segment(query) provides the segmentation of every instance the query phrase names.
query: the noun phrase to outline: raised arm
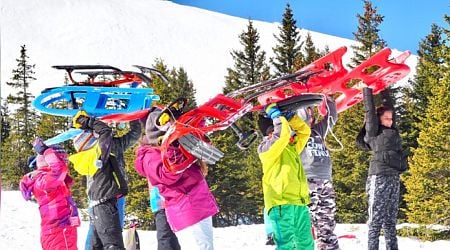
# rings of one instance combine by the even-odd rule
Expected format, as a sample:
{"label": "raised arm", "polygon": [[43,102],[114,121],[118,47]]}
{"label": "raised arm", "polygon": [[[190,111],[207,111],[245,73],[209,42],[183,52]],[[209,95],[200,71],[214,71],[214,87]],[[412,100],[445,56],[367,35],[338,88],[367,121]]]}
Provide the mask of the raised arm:
{"label": "raised arm", "polygon": [[372,89],[365,87],[363,90],[364,105],[365,113],[365,121],[366,135],[370,137],[374,137],[376,136],[379,129],[379,123],[375,108],[375,106],[373,98]]}

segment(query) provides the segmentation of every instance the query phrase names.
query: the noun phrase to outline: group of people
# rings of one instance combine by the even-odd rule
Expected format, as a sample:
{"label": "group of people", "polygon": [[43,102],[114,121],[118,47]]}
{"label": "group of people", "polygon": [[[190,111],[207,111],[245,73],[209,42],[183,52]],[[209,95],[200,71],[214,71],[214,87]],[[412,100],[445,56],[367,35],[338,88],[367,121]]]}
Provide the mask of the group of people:
{"label": "group of people", "polygon": [[[209,167],[199,159],[183,171],[175,173],[168,170],[161,157],[160,143],[179,112],[166,112],[155,106],[146,118],[130,122],[129,132],[121,137],[114,137],[112,127],[80,110],[73,118],[73,126],[85,131],[72,140],[76,153],[69,156],[60,145],[47,145],[38,137],[32,145],[38,156],[30,164],[34,170],[21,178],[20,187],[25,200],[35,199],[39,205],[41,219],[41,244],[43,249],[77,249],[77,228],[80,224],[77,208],[70,191],[73,181],[69,175],[68,166],[70,160],[78,173],[87,176],[87,183],[90,225],[85,249],[125,249],[122,234],[124,217],[125,197],[128,193],[128,182],[123,155],[126,150],[138,142],[134,167],[138,174],[147,178],[150,195],[150,205],[156,221],[158,249],[213,249],[213,236],[212,217],[220,211],[205,179]],[[335,233],[336,196],[332,182],[332,167],[330,154],[325,144],[325,138],[330,128],[335,124],[337,116],[336,107],[332,98],[327,97],[325,104],[328,112],[321,121],[316,122],[312,108],[301,109],[297,112],[281,112],[276,103],[268,104],[264,110],[265,114],[259,116],[258,125],[264,137],[257,149],[263,170],[262,184],[265,208],[264,214],[269,228],[270,238],[279,249],[314,249],[314,231],[318,249],[339,249],[338,238]],[[369,249],[378,249],[378,237],[383,226],[388,249],[397,249],[395,225],[397,216],[399,192],[399,174],[405,170],[404,158],[401,154],[401,143],[398,131],[393,123],[393,109],[381,108],[375,110],[371,89],[367,88],[363,90],[366,113],[364,141],[374,153],[370,163],[367,190],[369,201]],[[170,145],[166,155],[171,162],[178,163],[186,160],[177,145]]]}

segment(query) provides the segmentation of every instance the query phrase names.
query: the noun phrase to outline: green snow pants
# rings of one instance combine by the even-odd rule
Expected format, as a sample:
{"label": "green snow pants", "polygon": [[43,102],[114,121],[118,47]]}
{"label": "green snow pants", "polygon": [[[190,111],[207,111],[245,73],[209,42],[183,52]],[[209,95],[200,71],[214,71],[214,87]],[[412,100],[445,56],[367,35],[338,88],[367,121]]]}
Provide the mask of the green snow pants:
{"label": "green snow pants", "polygon": [[314,242],[311,230],[311,224],[308,206],[303,206],[286,204],[286,205],[275,206],[269,210],[269,218],[272,224],[275,242],[278,250],[314,250]]}

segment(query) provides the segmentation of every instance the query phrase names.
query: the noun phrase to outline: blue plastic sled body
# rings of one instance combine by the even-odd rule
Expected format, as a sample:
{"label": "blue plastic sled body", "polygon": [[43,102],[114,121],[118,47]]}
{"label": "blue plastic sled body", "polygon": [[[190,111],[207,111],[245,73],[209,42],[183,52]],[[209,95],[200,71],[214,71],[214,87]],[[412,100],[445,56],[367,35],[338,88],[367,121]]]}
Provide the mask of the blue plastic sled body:
{"label": "blue plastic sled body", "polygon": [[72,128],[62,133],[51,138],[46,140],[44,143],[47,145],[51,145],[58,144],[63,142],[74,138],[78,135],[82,133],[83,131],[82,129],[78,129]]}
{"label": "blue plastic sled body", "polygon": [[63,116],[70,117],[75,115],[81,109],[85,111],[90,115],[96,117],[112,114],[128,113],[152,107],[151,106],[153,101],[157,101],[161,98],[157,95],[153,94],[153,89],[149,88],[131,88],[109,87],[83,86],[66,86],[62,87],[52,88],[42,91],[41,95],[37,96],[32,103],[33,107],[43,113],[58,116]]}

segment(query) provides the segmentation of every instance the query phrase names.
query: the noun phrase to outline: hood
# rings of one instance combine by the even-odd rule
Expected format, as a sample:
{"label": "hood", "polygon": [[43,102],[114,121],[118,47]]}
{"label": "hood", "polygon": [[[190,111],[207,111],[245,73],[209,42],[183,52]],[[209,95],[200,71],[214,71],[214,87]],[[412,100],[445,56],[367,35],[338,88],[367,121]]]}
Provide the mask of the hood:
{"label": "hood", "polygon": [[145,158],[150,159],[161,159],[161,152],[159,148],[157,147],[152,146],[148,145],[143,145],[138,148],[136,152],[135,167],[138,172],[143,174],[148,177],[150,173],[145,172],[149,168],[146,168],[146,162]]}
{"label": "hood", "polygon": [[20,188],[23,198],[28,201],[29,200],[31,199],[32,195],[33,187],[36,180],[36,179],[33,177],[37,175],[38,171],[32,171],[24,176],[20,182]]}

